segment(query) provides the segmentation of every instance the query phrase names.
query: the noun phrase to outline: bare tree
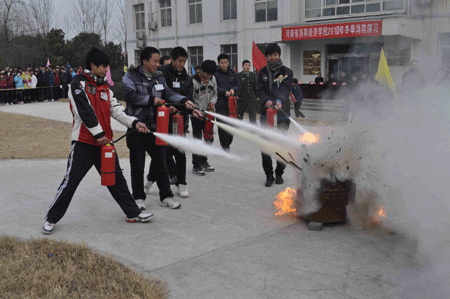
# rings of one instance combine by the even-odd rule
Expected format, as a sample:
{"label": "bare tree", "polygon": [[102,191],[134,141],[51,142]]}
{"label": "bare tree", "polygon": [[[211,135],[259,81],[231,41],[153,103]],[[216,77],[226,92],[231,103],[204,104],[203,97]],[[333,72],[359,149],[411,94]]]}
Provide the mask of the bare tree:
{"label": "bare tree", "polygon": [[99,5],[97,1],[85,0],[76,0],[73,4],[73,12],[71,15],[71,19],[72,27],[78,34],[82,32],[95,33],[101,34],[101,28],[98,17],[99,11]]}
{"label": "bare tree", "polygon": [[106,44],[108,39],[107,38],[110,31],[110,23],[114,13],[113,8],[116,2],[115,0],[101,0],[100,6],[99,9],[99,17],[105,46]]}
{"label": "bare tree", "polygon": [[39,34],[44,35],[48,33],[54,24],[55,20],[54,17],[53,0],[28,0],[28,4],[25,4],[26,14],[28,17],[26,23],[29,27],[30,33],[35,34]]}
{"label": "bare tree", "polygon": [[0,5],[0,38],[2,42],[9,46],[9,43],[16,32],[18,27],[17,21],[19,20],[18,15],[18,10],[22,4],[22,1],[18,0],[1,0]]}
{"label": "bare tree", "polygon": [[126,0],[118,0],[116,5],[118,12],[118,20],[117,33],[118,39],[123,45],[124,50],[125,54],[125,61],[126,65],[128,63],[127,58],[128,60],[127,47],[127,29],[126,14],[125,10]]}

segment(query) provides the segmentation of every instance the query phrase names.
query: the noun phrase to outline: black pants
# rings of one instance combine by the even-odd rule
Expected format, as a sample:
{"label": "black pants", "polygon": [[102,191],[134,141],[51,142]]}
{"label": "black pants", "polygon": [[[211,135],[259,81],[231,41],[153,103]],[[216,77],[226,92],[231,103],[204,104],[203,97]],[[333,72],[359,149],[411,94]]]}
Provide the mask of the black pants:
{"label": "black pants", "polygon": [[[271,156],[264,153],[261,153],[262,157],[262,165],[267,178],[268,177],[273,176],[274,173],[272,164],[272,160]],[[286,131],[289,129],[290,121],[289,119],[278,119],[277,123],[277,127],[279,130]],[[275,172],[276,175],[283,175],[286,165],[285,163],[280,162],[277,160]],[[267,125],[264,123],[262,123],[262,125]]]}
{"label": "black pants", "polygon": [[63,86],[62,90],[62,94],[61,98],[68,98],[68,84],[64,84],[61,86]]}
{"label": "black pants", "polygon": [[[222,148],[226,150],[231,148],[230,147],[230,146],[233,140],[233,135],[224,130],[219,127],[218,130],[220,144]],[[224,107],[221,107],[216,110],[217,113],[222,115],[229,116],[229,112],[228,108]],[[217,119],[218,122],[224,122],[221,120]]]}
{"label": "black pants", "polygon": [[[79,184],[89,170],[94,165],[99,173],[101,168],[101,147],[79,142],[74,142],[68,159],[67,170],[63,180],[59,187],[55,198],[48,210],[45,219],[51,223],[57,223],[63,217],[66,212],[74,194]],[[107,186],[108,190],[124,212],[128,218],[133,218],[137,216],[141,213],[131,195],[119,164],[119,161],[116,155],[115,166],[115,176],[116,184],[113,186]]]}
{"label": "black pants", "polygon": [[18,89],[15,91],[16,95],[16,102],[23,102],[23,91],[22,89]]}
{"label": "black pants", "polygon": [[45,89],[45,100],[52,100],[53,98],[53,86],[47,86],[43,89]]}
{"label": "black pants", "polygon": [[155,144],[155,136],[152,134],[145,134],[136,132],[128,135],[127,138],[127,146],[130,151],[131,181],[133,196],[136,199],[146,199],[146,195],[144,191],[144,179],[145,157],[146,152],[151,156],[150,171],[146,179],[152,181],[156,181],[159,191],[160,199],[161,201],[168,197],[173,197],[170,187],[169,175],[166,163],[167,146],[159,146]]}
{"label": "black pants", "polygon": [[256,115],[257,103],[256,101],[250,102],[245,102],[239,101],[237,102],[237,106],[238,112],[237,110],[238,116],[238,118],[242,120],[244,115],[244,112],[247,111],[249,115],[249,122],[255,124],[256,122]]}
{"label": "black pants", "polygon": [[[206,121],[204,120],[193,117],[191,118],[193,133],[193,137],[201,140],[203,137],[204,130]],[[202,155],[193,154],[192,157],[192,162],[194,167],[199,167],[207,163],[207,157]],[[205,138],[205,143],[210,144],[212,144],[214,140],[212,136],[211,140],[206,140]]]}
{"label": "black pants", "polygon": [[4,103],[8,102],[7,98],[7,94],[9,92],[6,90],[0,90],[0,103]]}
{"label": "black pants", "polygon": [[299,110],[301,106],[302,102],[303,101],[296,101],[298,102],[294,103],[294,109],[295,115],[296,117],[300,117],[300,112]]}
{"label": "black pants", "polygon": [[167,155],[166,162],[168,170],[170,177],[177,176],[177,181],[176,186],[181,184],[186,186],[186,156],[184,152],[182,152],[175,148],[169,145],[167,148]]}

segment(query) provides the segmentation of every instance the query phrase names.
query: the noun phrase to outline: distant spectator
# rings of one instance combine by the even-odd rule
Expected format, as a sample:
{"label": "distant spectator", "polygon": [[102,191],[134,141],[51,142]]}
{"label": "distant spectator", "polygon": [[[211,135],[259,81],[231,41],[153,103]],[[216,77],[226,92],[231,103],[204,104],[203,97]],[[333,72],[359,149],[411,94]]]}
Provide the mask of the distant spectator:
{"label": "distant spectator", "polygon": [[300,86],[299,87],[298,81],[295,77],[293,80],[292,87],[292,91],[294,106],[294,110],[296,117],[300,117],[300,109],[303,99],[303,91]]}
{"label": "distant spectator", "polygon": [[7,102],[7,79],[6,79],[4,71],[0,72],[0,106],[4,106]]}
{"label": "distant spectator", "polygon": [[317,76],[314,81],[316,85],[317,84],[324,83],[324,79],[321,75],[321,73],[317,74]]}
{"label": "distant spectator", "polygon": [[15,91],[17,102],[20,104],[24,104],[23,99],[23,94],[24,86],[22,76],[22,74],[19,70],[14,78],[16,93]]}
{"label": "distant spectator", "polygon": [[53,69],[54,80],[53,95],[55,100],[59,100],[60,99],[61,89],[61,83],[59,71],[60,70],[56,69],[54,71]]}
{"label": "distant spectator", "polygon": [[163,55],[160,59],[160,63],[161,67],[163,65],[170,64],[172,61],[171,57],[166,55],[164,57]]}
{"label": "distant spectator", "polygon": [[416,60],[412,60],[410,64],[411,66],[410,70],[409,70],[403,74],[402,79],[401,86],[404,92],[405,91],[410,91],[424,86],[426,82],[425,76],[421,70],[420,71],[419,62]]}
{"label": "distant spectator", "polygon": [[31,81],[30,85],[31,93],[31,100],[32,102],[36,102],[38,99],[38,95],[36,87],[37,85],[37,79],[36,75],[35,75],[33,70],[32,69],[30,73],[31,75]]}
{"label": "distant spectator", "polygon": [[13,104],[14,100],[14,92],[15,94],[14,87],[14,76],[13,76],[11,71],[9,70],[10,71],[6,72],[6,87],[8,90],[7,95],[6,93],[7,98],[7,101],[9,104]]}

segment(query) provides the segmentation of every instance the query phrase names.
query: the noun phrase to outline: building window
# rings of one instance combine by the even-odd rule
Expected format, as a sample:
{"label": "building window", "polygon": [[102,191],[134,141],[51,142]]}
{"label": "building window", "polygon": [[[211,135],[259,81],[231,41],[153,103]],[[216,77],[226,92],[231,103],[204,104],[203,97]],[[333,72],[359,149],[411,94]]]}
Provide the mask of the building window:
{"label": "building window", "polygon": [[277,21],[277,1],[261,0],[256,0],[255,3],[255,22]]}
{"label": "building window", "polygon": [[161,17],[161,27],[168,27],[172,26],[172,22],[171,5],[171,0],[162,0],[160,1]]}
{"label": "building window", "polygon": [[192,72],[192,67],[196,68],[194,67],[200,66],[203,61],[203,47],[199,46],[201,47],[189,47],[188,49],[190,64],[192,66],[190,69],[191,74]]}
{"label": "building window", "polygon": [[391,45],[386,45],[385,44],[384,49],[386,56],[387,62],[389,66],[408,66],[411,60],[411,46],[409,45],[405,45],[401,43],[397,43],[390,46]]}
{"label": "building window", "polygon": [[321,73],[321,51],[317,50],[312,50],[314,51],[303,51],[303,75],[316,75],[320,73]]}
{"label": "building window", "polygon": [[135,65],[136,67],[141,65],[140,56],[140,54],[141,50],[135,50]]}
{"label": "building window", "polygon": [[201,0],[189,0],[189,22],[190,24],[201,23],[202,21],[202,5]]}
{"label": "building window", "polygon": [[230,45],[222,45],[221,48],[221,53],[224,53],[228,55],[229,57],[229,62],[230,68],[234,70],[236,68],[237,71],[238,60],[237,53],[237,44],[232,44]]}
{"label": "building window", "polygon": [[144,4],[133,5],[134,9],[135,23],[135,29],[136,31],[141,30],[145,30],[145,17]]}
{"label": "building window", "polygon": [[172,48],[161,48],[159,49],[160,53],[160,57],[166,56],[170,56]]}
{"label": "building window", "polygon": [[223,0],[222,5],[223,16],[223,20],[228,20],[237,19],[237,0]]}
{"label": "building window", "polygon": [[394,10],[404,9],[404,0],[305,0],[305,18],[312,18],[336,16],[349,15],[356,15],[366,13],[374,13],[384,11],[388,12]]}

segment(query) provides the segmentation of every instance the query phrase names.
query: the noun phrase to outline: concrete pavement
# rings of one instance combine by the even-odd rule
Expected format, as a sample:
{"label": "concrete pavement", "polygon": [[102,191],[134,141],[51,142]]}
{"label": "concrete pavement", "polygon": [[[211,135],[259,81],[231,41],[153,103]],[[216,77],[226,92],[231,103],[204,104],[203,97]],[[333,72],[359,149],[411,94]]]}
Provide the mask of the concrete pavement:
{"label": "concrete pavement", "polygon": [[[400,285],[403,273],[415,268],[412,259],[416,246],[402,236],[382,230],[368,231],[357,230],[349,224],[325,226],[321,232],[309,231],[306,223],[292,216],[275,216],[273,202],[277,193],[294,184],[294,170],[288,168],[284,176],[286,184],[265,188],[260,151],[236,136],[230,150],[249,159],[239,164],[213,157],[208,160],[217,170],[201,178],[191,173],[191,154],[187,154],[188,160],[187,180],[190,198],[184,199],[174,196],[182,205],[180,210],[172,210],[160,206],[157,187],[153,187],[146,201],[148,210],[155,214],[154,222],[127,224],[124,215],[105,188],[100,185],[100,177],[93,168],[81,183],[65,216],[56,226],[52,236],[44,236],[41,231],[44,215],[53,198],[66,170],[66,159],[38,160],[0,160],[0,234],[28,238],[49,238],[77,243],[85,242],[89,247],[114,257],[135,269],[168,282],[171,298],[303,298],[308,299],[329,298],[364,299],[397,298],[394,294]],[[72,122],[67,103],[52,102],[0,107],[0,111],[19,113]],[[129,184],[130,173],[129,161],[123,158],[120,162]]]}

